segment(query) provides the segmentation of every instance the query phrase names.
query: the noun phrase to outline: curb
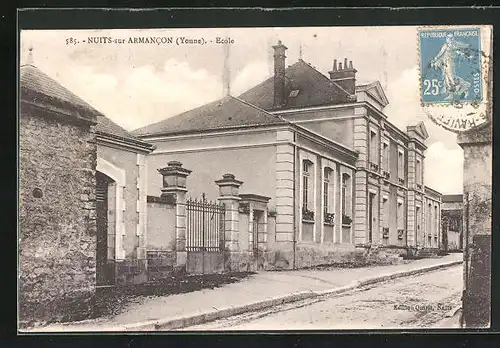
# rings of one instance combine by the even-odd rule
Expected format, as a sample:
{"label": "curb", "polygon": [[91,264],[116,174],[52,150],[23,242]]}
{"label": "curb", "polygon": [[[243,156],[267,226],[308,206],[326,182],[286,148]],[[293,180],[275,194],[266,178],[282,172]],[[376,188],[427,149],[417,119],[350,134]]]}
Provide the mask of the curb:
{"label": "curb", "polygon": [[236,307],[225,308],[190,316],[176,318],[174,319],[156,320],[128,325],[122,326],[122,330],[129,331],[173,330],[179,329],[229,317],[244,313],[263,309],[279,305],[298,301],[311,298],[318,298],[329,295],[345,293],[345,292],[368,285],[394,279],[405,277],[412,275],[428,272],[457,265],[462,264],[462,260],[448,262],[443,264],[425,267],[418,269],[374,277],[370,277],[357,281],[345,286],[321,291],[305,291],[291,294]]}
{"label": "curb", "polygon": [[[199,325],[205,323],[242,314],[248,312],[260,310],[283,304],[295,302],[302,300],[316,298],[320,298],[331,295],[340,294],[360,288],[364,286],[413,275],[432,271],[457,265],[462,264],[463,260],[458,260],[436,265],[424,267],[408,271],[404,271],[378,276],[365,278],[344,286],[320,291],[304,291],[276,297],[240,306],[218,309],[213,310],[194,315],[181,317],[146,321],[125,325],[116,325],[104,327],[103,326],[97,327],[92,331],[106,332],[141,331],[161,331],[175,330],[191,326]],[[74,332],[85,331],[85,330],[74,327]],[[44,330],[28,330],[32,332],[42,331],[48,332]],[[64,332],[71,332],[71,329]]]}

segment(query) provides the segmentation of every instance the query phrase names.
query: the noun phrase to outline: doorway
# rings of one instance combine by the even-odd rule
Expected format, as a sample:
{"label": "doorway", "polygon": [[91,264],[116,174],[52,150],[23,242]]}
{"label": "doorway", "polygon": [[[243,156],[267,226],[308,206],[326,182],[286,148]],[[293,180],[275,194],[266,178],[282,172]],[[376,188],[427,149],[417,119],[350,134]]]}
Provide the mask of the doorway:
{"label": "doorway", "polygon": [[114,215],[110,211],[113,205],[112,201],[114,197],[109,194],[109,187],[115,184],[113,179],[100,172],[96,172],[96,220],[97,230],[96,253],[96,286],[110,285],[114,285],[115,279],[114,248],[114,234],[110,234],[109,231],[114,229]]}
{"label": "doorway", "polygon": [[418,206],[416,206],[416,217],[415,236],[415,243],[418,244],[422,237],[421,232],[421,223],[422,219],[421,212],[421,208]]}
{"label": "doorway", "polygon": [[368,212],[368,217],[369,221],[368,226],[368,242],[371,244],[373,241],[374,214],[373,216],[374,209],[375,195],[374,193],[369,193]]}

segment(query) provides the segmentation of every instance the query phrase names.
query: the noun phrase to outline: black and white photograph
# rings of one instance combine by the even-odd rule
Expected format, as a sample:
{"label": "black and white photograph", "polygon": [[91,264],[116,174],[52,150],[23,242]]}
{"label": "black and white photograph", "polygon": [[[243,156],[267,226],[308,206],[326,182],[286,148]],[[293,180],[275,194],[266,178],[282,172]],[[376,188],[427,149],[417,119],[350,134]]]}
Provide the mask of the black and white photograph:
{"label": "black and white photograph", "polygon": [[492,102],[493,27],[479,22],[473,25],[170,28],[21,30],[19,34],[18,117],[18,332],[26,333],[214,331],[448,329],[489,328],[491,324]]}

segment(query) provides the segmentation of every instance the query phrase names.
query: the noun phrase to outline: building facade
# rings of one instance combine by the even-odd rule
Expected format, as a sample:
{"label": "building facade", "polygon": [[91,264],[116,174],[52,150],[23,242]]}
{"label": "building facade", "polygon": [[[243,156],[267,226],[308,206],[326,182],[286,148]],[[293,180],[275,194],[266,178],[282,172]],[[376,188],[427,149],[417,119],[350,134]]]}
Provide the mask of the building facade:
{"label": "building facade", "polygon": [[443,195],[442,198],[441,212],[442,234],[443,249],[446,251],[459,251],[463,250],[463,215],[464,211],[463,206],[463,194],[455,194],[453,195]]}
{"label": "building facade", "polygon": [[275,240],[269,242],[269,247],[288,256],[290,268],[331,262],[336,257],[355,256],[358,250],[376,245],[403,249],[438,248],[440,243],[440,193],[425,186],[424,167],[427,133],[423,122],[409,126],[403,131],[393,125],[383,111],[388,101],[379,82],[356,86],[356,70],[351,62],[337,63],[335,59],[329,78],[302,60],[286,68],[285,59],[286,47],[280,42],[274,46],[274,76],[237,97],[227,96],[220,100],[134,131],[134,135],[157,146],[148,158],[150,188],[160,188],[160,177],[155,170],[176,159],[194,172],[190,177],[190,190],[194,196],[204,193],[213,198],[217,195],[211,183],[225,173],[232,173],[244,183],[240,190],[270,197],[270,210],[276,213]]}

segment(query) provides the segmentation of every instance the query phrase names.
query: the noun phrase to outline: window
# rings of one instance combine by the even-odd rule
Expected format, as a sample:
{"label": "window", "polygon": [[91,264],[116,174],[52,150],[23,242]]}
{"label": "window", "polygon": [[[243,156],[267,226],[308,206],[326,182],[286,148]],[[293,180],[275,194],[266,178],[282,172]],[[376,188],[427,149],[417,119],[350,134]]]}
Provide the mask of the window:
{"label": "window", "polygon": [[401,150],[399,150],[398,153],[398,178],[400,179],[404,179],[404,152]]}
{"label": "window", "polygon": [[427,233],[429,237],[430,238],[432,234],[431,227],[432,229],[432,206],[429,202],[428,209],[427,216],[428,214],[427,223]]}
{"label": "window", "polygon": [[302,175],[303,179],[303,188],[302,186],[303,192],[302,196],[303,210],[305,211],[309,210],[309,200],[310,202],[309,196],[311,192],[310,191],[310,179],[311,174],[312,162],[308,161],[309,160],[304,160],[303,163],[303,171]]}
{"label": "window", "polygon": [[416,161],[416,183],[420,185],[422,184],[422,176],[421,161],[422,160],[418,159]]}
{"label": "window", "polygon": [[328,212],[329,213],[333,213],[333,208],[332,199],[334,190],[333,189],[333,182],[334,184],[333,175],[333,171],[331,168],[327,167],[325,169],[324,167],[323,186],[323,206],[325,218],[326,220]]}
{"label": "window", "polygon": [[382,201],[383,227],[389,227],[389,218],[388,203],[388,199],[387,197],[383,197]]}
{"label": "window", "polygon": [[398,201],[397,206],[397,222],[398,230],[404,229],[404,218],[403,203],[402,201]]}
{"label": "window", "polygon": [[434,232],[434,234],[437,238],[438,232],[439,221],[438,216],[438,209],[437,205],[433,208],[435,208],[434,219],[434,228],[435,226]]}
{"label": "window", "polygon": [[378,150],[377,133],[374,131],[370,131],[370,162],[372,162],[374,164],[378,164]]}
{"label": "window", "polygon": [[388,171],[390,171],[389,160],[389,144],[386,142],[384,142],[383,145],[383,170]]}
{"label": "window", "polygon": [[289,95],[289,97],[297,97],[299,92],[299,90],[292,90]]}
{"label": "window", "polygon": [[348,212],[348,199],[349,191],[350,177],[348,174],[344,173],[343,175],[342,173],[342,185],[341,194],[342,210],[342,214],[345,215],[349,215]]}

